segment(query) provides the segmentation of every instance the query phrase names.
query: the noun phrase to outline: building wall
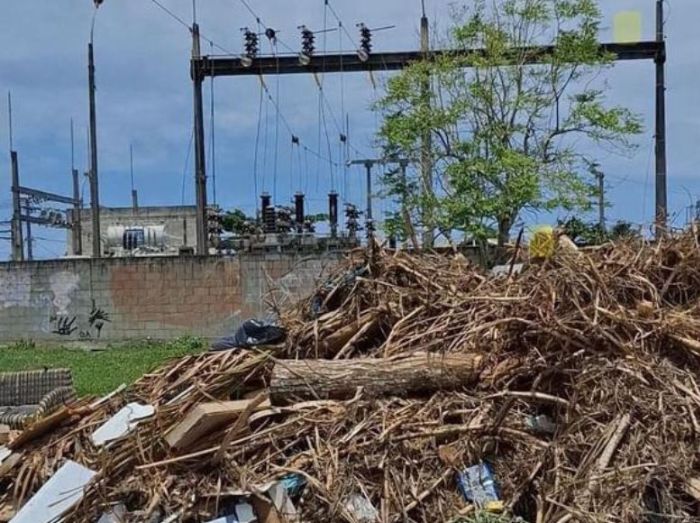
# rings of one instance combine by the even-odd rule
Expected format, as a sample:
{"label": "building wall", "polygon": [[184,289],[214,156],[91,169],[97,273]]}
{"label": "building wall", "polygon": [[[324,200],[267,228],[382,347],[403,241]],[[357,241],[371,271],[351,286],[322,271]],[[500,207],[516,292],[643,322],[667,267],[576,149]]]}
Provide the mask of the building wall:
{"label": "building wall", "polygon": [[30,339],[40,343],[97,342],[117,342],[132,339],[171,339],[185,334],[213,338],[230,332],[246,319],[267,316],[266,296],[273,296],[277,303],[283,305],[310,294],[316,285],[338,261],[339,254],[329,253],[307,257],[291,254],[247,254],[235,258],[213,257],[166,257],[57,260],[0,264],[0,342],[11,342]]}
{"label": "building wall", "polygon": [[[104,241],[109,226],[141,226],[164,225],[166,234],[169,238],[171,246],[176,250],[182,246],[196,247],[196,206],[163,206],[161,207],[140,207],[135,210],[131,207],[115,208],[101,207],[100,212],[100,219],[101,235]],[[81,209],[82,253],[89,256],[92,251],[92,223],[90,209]],[[74,255],[72,241],[72,231],[68,229],[67,244],[67,251],[69,255]]]}

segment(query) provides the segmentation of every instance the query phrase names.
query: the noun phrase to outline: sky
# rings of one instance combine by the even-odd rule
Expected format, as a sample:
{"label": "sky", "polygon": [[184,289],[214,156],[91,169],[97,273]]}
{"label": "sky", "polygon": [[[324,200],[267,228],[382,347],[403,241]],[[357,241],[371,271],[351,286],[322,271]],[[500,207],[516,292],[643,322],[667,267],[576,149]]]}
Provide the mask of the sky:
{"label": "sky", "polygon": [[[319,89],[314,76],[298,75],[264,78],[272,99],[260,98],[261,87],[257,77],[219,78],[214,81],[214,146],[216,203],[225,209],[238,207],[253,215],[259,192],[270,191],[278,204],[287,204],[298,189],[306,192],[311,212],[326,212],[326,195],[331,188],[340,191],[342,200],[362,204],[365,198],[362,167],[347,168],[330,165],[328,157],[340,164],[347,154],[340,149],[339,131],[347,114],[350,131],[349,159],[376,156],[376,132],[381,118],[370,107],[382,94],[386,76],[359,73],[319,77],[326,100],[319,105]],[[194,180],[191,149],[192,85],[189,75],[191,39],[187,29],[152,0],[105,0],[95,17],[95,43],[100,194],[102,206],[130,205],[129,146],[134,149],[134,178],[141,205],[194,204]],[[42,0],[27,2],[1,1],[4,24],[0,37],[0,92],[12,94],[13,145],[19,154],[21,184],[67,195],[71,192],[71,159],[70,120],[74,119],[76,169],[87,170],[87,46],[94,9],[92,0]],[[686,208],[700,198],[700,180],[695,167],[700,164],[700,101],[697,94],[700,65],[697,0],[667,1],[668,88],[667,95],[669,208],[673,225],[681,227],[686,221]],[[421,0],[330,0],[326,9],[323,0],[248,0],[248,5],[265,26],[279,31],[278,53],[299,49],[299,26],[304,24],[314,30],[337,27],[339,18],[349,33],[335,31],[317,35],[317,50],[355,49],[358,21],[371,27],[396,26],[374,34],[374,50],[388,51],[417,49]],[[609,103],[625,105],[643,117],[646,131],[637,138],[637,150],[623,157],[602,150],[594,152],[608,180],[609,220],[625,219],[637,224],[650,225],[654,214],[654,67],[652,62],[622,62],[604,74]],[[196,0],[197,18],[203,35],[202,50],[205,54],[241,53],[243,26],[257,27],[256,19],[242,0]],[[614,14],[633,9],[642,14],[644,40],[654,36],[654,0],[601,0],[604,18],[601,40],[611,41]],[[63,231],[34,227],[36,257],[57,257],[65,252]],[[210,106],[212,85],[205,83],[205,115],[209,201],[214,202]],[[3,190],[0,194],[0,220],[10,219],[11,207],[9,153],[0,154]],[[443,30],[449,26],[450,1],[425,0],[431,23]],[[189,25],[192,20],[192,0],[157,0],[160,4]],[[0,149],[9,150],[8,112],[3,96],[0,106]],[[9,241],[0,241],[0,260],[9,257]],[[391,209],[392,205],[379,199],[374,205],[380,213]],[[292,145],[290,129],[302,145]],[[270,52],[269,44],[261,41],[263,52]]]}

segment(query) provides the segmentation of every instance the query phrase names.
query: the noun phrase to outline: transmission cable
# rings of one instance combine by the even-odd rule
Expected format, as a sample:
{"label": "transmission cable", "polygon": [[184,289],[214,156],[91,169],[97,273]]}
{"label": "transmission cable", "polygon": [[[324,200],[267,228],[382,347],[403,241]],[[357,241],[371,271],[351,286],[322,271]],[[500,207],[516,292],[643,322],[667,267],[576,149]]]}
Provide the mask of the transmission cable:
{"label": "transmission cable", "polygon": [[[260,93],[259,97],[258,114],[257,126],[255,143],[254,154],[254,166],[253,170],[254,176],[254,194],[253,203],[257,202],[257,199],[259,195],[258,190],[258,164],[259,144],[261,128],[262,111],[263,101],[263,88],[261,83],[259,93]],[[256,206],[257,209],[257,203]]]}
{"label": "transmission cable", "polygon": [[276,81],[275,104],[276,113],[275,116],[275,146],[273,165],[273,203],[277,205],[277,190],[278,168],[279,142],[279,130],[280,120],[279,99],[280,89],[279,58],[277,54],[276,37],[270,37],[269,39],[272,53],[276,61]]}
{"label": "transmission cable", "polygon": [[[188,30],[188,32],[192,33],[192,27],[179,16],[165,6],[157,0],[152,0],[150,1]],[[217,48],[223,52],[228,55],[234,55],[236,54],[218,44],[213,40],[209,38],[204,34],[200,32],[200,37],[206,41],[210,43],[210,45]]]}
{"label": "transmission cable", "polygon": [[184,166],[183,171],[182,179],[181,200],[181,205],[184,205],[185,201],[185,195],[186,179],[192,147],[194,136],[194,127],[192,127],[189,142],[187,149],[186,157]]}
{"label": "transmission cable", "polygon": [[341,19],[333,7],[330,3],[329,0],[325,0],[325,4],[333,15],[341,28],[345,33],[352,44],[356,47],[358,47],[352,35],[348,31],[344,24],[343,24]]}

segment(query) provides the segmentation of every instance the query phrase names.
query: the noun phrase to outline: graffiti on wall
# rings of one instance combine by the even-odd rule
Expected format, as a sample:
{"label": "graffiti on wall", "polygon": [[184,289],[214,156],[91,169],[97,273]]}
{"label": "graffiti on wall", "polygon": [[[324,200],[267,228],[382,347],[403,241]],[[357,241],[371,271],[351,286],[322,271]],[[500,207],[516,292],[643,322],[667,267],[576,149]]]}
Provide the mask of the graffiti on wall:
{"label": "graffiti on wall", "polygon": [[76,273],[61,271],[50,275],[49,282],[51,294],[51,311],[49,319],[52,334],[65,337],[76,337],[82,340],[99,339],[105,324],[111,322],[109,313],[95,304],[95,300],[92,300],[92,306],[90,312],[85,317],[69,312],[75,309],[80,310],[80,306],[73,306],[74,296],[80,285],[80,276]]}
{"label": "graffiti on wall", "polygon": [[77,333],[77,337],[82,340],[100,339],[103,327],[111,321],[109,313],[100,308],[96,307],[93,299],[93,305],[91,310],[87,317],[82,319],[75,315],[70,316],[52,315],[49,320],[52,327],[52,333],[61,336],[70,337]]}

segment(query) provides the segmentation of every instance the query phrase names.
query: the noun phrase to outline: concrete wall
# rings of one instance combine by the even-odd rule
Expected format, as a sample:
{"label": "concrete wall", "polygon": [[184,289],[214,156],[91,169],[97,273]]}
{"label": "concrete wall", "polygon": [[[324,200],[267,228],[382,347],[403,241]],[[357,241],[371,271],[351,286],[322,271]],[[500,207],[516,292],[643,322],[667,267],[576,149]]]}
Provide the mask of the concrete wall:
{"label": "concrete wall", "polygon": [[264,316],[268,310],[264,303],[268,291],[273,290],[276,300],[283,304],[307,295],[340,258],[337,254],[314,255],[309,257],[290,254],[247,254],[234,258],[212,257],[168,257],[58,260],[0,264],[0,341],[7,342],[30,339],[39,342],[112,342],[143,338],[169,339],[184,335],[215,337],[229,332],[245,319]]}
{"label": "concrete wall", "polygon": [[[160,225],[165,226],[165,232],[169,239],[168,244],[176,252],[180,246],[196,247],[196,206],[162,206],[160,207],[140,207],[135,210],[131,207],[110,208],[106,207],[100,207],[100,220],[101,234],[103,241],[103,249],[105,249],[105,240],[109,226],[117,226],[138,227]],[[92,251],[92,217],[90,208],[85,208],[81,210],[82,255],[90,255]],[[67,231],[67,255],[74,255],[72,240],[72,229]]]}

